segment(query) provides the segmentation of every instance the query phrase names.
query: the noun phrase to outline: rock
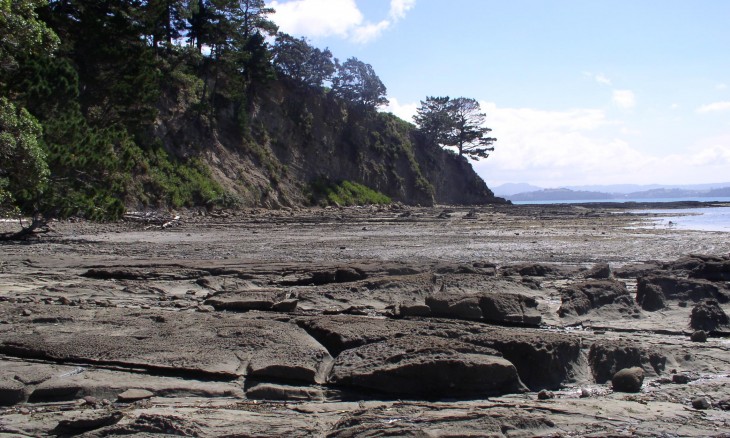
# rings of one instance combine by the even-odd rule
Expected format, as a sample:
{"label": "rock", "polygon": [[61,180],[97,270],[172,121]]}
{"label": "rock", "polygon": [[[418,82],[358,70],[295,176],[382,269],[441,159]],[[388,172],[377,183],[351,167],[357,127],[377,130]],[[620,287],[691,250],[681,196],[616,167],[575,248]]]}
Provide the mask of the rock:
{"label": "rock", "polygon": [[636,367],[626,368],[622,369],[615,374],[612,379],[612,386],[614,391],[621,392],[640,392],[644,377],[644,372],[642,368]]}
{"label": "rock", "polygon": [[705,302],[697,304],[692,310],[690,318],[690,327],[698,330],[713,331],[730,324],[730,320],[717,301],[713,300],[706,300]]}
{"label": "rock", "polygon": [[703,410],[710,409],[711,405],[709,401],[704,397],[697,397],[692,400],[692,407],[699,410]]}
{"label": "rock", "polygon": [[656,351],[648,351],[637,345],[625,344],[620,341],[603,341],[592,344],[588,353],[588,360],[596,383],[604,383],[611,379],[618,371],[625,368],[640,367],[651,374],[659,375],[665,367],[667,360],[666,356]]}
{"label": "rock", "polygon": [[611,268],[608,263],[600,263],[595,265],[587,271],[585,272],[584,277],[591,279],[608,279],[613,276]]}
{"label": "rock", "polygon": [[340,268],[336,269],[334,278],[336,283],[352,282],[362,280],[368,278],[365,272],[361,270],[354,268],[348,267],[346,268]]}
{"label": "rock", "polygon": [[559,270],[551,266],[542,264],[521,264],[517,265],[506,266],[501,269],[502,275],[507,276],[519,275],[524,276],[531,276],[544,277],[550,275],[559,274]]}
{"label": "rock", "polygon": [[539,400],[545,400],[554,398],[555,396],[553,392],[543,389],[538,392],[537,396]]}
{"label": "rock", "polygon": [[205,300],[204,304],[213,306],[216,310],[243,311],[260,310],[265,311],[272,310],[276,302],[284,298],[282,293],[275,290],[271,291],[263,290],[249,290],[251,291],[221,292],[217,293]]}
{"label": "rock", "polygon": [[480,306],[480,299],[476,296],[471,296],[463,297],[456,294],[450,294],[441,293],[426,297],[425,303],[430,309],[433,315],[451,318],[469,320],[478,320],[482,319],[482,310]]}
{"label": "rock", "polygon": [[298,299],[291,298],[293,299],[287,299],[274,303],[271,310],[278,312],[292,312],[296,310],[298,303]]}
{"label": "rock", "polygon": [[629,292],[624,283],[613,280],[591,280],[573,285],[561,291],[561,306],[558,311],[559,316],[564,317],[570,315],[575,315],[579,316],[587,313],[591,310],[611,305],[619,310],[639,312]]}
{"label": "rock", "polygon": [[703,330],[698,330],[694,332],[693,332],[690,338],[692,342],[698,342],[703,343],[701,342],[706,342],[708,338],[707,332]]}
{"label": "rock", "polygon": [[446,322],[403,320],[382,320],[349,316],[301,318],[296,322],[321,343],[335,356],[348,349],[393,338],[420,335],[436,336],[451,340],[465,342],[498,351],[517,368],[521,381],[534,391],[542,389],[556,389],[568,379],[581,355],[581,341],[579,337],[563,333],[553,333],[525,328],[518,331],[495,326],[472,323],[463,323],[459,325]]}
{"label": "rock", "polygon": [[13,379],[11,375],[2,375],[0,378],[0,406],[12,406],[25,400],[25,385]]}
{"label": "rock", "polygon": [[431,313],[431,308],[425,304],[415,303],[402,303],[399,307],[399,315],[406,317],[410,316],[421,317],[429,316]]}
{"label": "rock", "polygon": [[150,391],[142,389],[129,389],[117,395],[117,401],[124,403],[129,403],[150,398],[155,394]]}
{"label": "rock", "polygon": [[537,310],[537,301],[533,298],[525,295],[513,293],[491,293],[481,295],[479,302],[482,311],[483,319],[488,322],[499,323],[507,323],[531,326],[539,326],[542,319],[541,315]]}
{"label": "rock", "polygon": [[42,402],[53,402],[75,400],[81,397],[83,393],[83,388],[79,385],[73,382],[68,382],[60,378],[54,378],[37,385],[30,395],[28,401],[33,403]]}
{"label": "rock", "polygon": [[717,402],[716,405],[718,408],[724,411],[730,411],[730,398],[726,398]]}
{"label": "rock", "polygon": [[111,425],[118,423],[124,417],[123,413],[118,411],[106,412],[99,412],[93,411],[89,413],[76,414],[74,418],[61,420],[53,431],[55,434],[68,435],[74,435]]}
{"label": "rock", "polygon": [[532,297],[517,293],[506,292],[500,293],[497,289],[493,291],[487,291],[465,296],[467,292],[457,289],[453,291],[440,292],[426,298],[426,304],[430,309],[432,315],[465,320],[483,320],[488,322],[526,325],[531,326],[538,326],[543,318],[537,310],[537,301]]}
{"label": "rock", "polygon": [[336,359],[328,381],[333,385],[379,391],[401,397],[419,396],[427,398],[482,397],[492,395],[519,392],[526,389],[520,380],[514,365],[490,349],[443,338],[417,335],[386,340],[344,351]]}
{"label": "rock", "polygon": [[323,401],[325,398],[324,391],[318,388],[293,386],[268,383],[259,383],[246,390],[246,395],[248,399],[263,400],[288,401]]}
{"label": "rock", "polygon": [[637,302],[644,310],[651,311],[659,310],[665,307],[667,300],[688,301],[698,302],[707,299],[714,299],[722,303],[730,302],[730,292],[721,286],[710,281],[699,279],[685,279],[670,275],[649,275],[637,279]]}
{"label": "rock", "polygon": [[672,382],[676,384],[687,384],[690,380],[689,376],[688,376],[684,374],[674,374],[672,377]]}
{"label": "rock", "polygon": [[590,390],[586,388],[582,388],[581,391],[579,398],[586,398],[591,397],[592,394]]}
{"label": "rock", "polygon": [[[82,363],[113,363],[118,366],[163,370],[172,370],[201,378],[234,379],[244,375],[251,377],[283,378],[308,383],[323,382],[326,370],[333,360],[326,349],[303,330],[292,323],[279,321],[245,313],[225,312],[176,312],[119,308],[97,308],[88,311],[74,307],[38,305],[34,311],[47,316],[60,313],[72,319],[59,324],[38,324],[24,323],[20,317],[13,321],[13,329],[0,332],[0,339],[6,351],[17,357],[42,357],[52,360]],[[78,388],[57,388],[55,392],[63,389],[63,399],[79,399]],[[35,396],[44,385],[49,386],[56,378],[41,384],[34,392]],[[154,316],[165,316],[163,323],[155,320]],[[0,303],[0,315],[5,310]]]}

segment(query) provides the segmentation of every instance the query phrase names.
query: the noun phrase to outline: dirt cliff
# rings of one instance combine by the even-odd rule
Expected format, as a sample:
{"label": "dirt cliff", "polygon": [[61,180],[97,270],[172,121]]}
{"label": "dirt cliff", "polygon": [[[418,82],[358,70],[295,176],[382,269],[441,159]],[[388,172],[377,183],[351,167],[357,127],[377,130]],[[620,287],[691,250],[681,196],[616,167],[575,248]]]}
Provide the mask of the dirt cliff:
{"label": "dirt cliff", "polygon": [[278,80],[252,90],[247,103],[241,104],[221,97],[215,102],[214,117],[200,117],[192,101],[186,102],[184,96],[171,96],[161,106],[155,134],[168,152],[181,158],[200,155],[210,168],[214,179],[230,193],[240,205],[272,207],[305,205],[310,202],[313,181],[353,181],[382,193],[396,201],[412,205],[505,203],[503,199],[497,198],[473,169],[466,159],[441,148],[419,134],[413,125],[387,113],[377,112],[352,105],[332,97],[322,90],[303,87],[283,80]]}

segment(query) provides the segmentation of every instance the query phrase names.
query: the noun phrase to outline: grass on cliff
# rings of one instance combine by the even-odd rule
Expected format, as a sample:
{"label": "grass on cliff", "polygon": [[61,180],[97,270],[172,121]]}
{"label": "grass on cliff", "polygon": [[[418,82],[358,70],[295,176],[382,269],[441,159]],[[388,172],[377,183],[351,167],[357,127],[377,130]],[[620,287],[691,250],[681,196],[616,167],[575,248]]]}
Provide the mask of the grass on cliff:
{"label": "grass on cliff", "polygon": [[344,181],[336,183],[324,179],[320,179],[313,182],[311,186],[311,196],[312,204],[323,206],[328,205],[345,206],[389,204],[392,202],[391,198],[383,194],[356,182]]}

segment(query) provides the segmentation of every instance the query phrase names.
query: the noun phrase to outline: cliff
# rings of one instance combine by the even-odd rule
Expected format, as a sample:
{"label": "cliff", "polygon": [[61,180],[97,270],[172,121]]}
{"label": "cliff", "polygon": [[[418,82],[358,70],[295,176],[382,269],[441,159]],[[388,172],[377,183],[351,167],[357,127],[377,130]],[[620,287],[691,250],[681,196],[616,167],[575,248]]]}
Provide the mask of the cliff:
{"label": "cliff", "polygon": [[239,205],[272,207],[306,205],[311,202],[313,182],[321,181],[337,182],[346,181],[356,182],[389,196],[393,200],[412,205],[501,203],[506,201],[495,196],[466,160],[429,142],[418,134],[414,126],[390,114],[372,111],[335,99],[320,89],[303,87],[286,80],[276,80],[256,89],[244,106],[220,96],[216,101],[214,121],[207,122],[196,115],[191,104],[174,95],[160,105],[154,132],[168,153],[180,159],[198,156],[209,166],[212,176]]}

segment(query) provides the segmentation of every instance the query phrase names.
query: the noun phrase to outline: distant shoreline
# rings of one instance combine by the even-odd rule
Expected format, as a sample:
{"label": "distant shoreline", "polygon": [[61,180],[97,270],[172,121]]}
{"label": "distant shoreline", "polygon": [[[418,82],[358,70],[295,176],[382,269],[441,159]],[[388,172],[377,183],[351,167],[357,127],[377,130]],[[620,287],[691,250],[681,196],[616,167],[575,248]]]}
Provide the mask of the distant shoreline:
{"label": "distant shoreline", "polygon": [[518,206],[557,206],[561,205],[572,206],[587,206],[595,208],[645,209],[666,209],[699,208],[724,207],[730,206],[730,198],[722,198],[714,199],[710,198],[707,200],[668,200],[664,201],[658,200],[625,200],[560,200],[548,201],[544,200],[538,201],[512,201],[513,205]]}

